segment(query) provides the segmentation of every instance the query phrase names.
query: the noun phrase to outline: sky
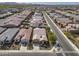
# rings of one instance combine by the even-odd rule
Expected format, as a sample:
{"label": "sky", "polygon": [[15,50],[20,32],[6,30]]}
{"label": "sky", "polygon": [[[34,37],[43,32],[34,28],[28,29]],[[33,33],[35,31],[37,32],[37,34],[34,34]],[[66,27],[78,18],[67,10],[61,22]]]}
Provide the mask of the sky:
{"label": "sky", "polygon": [[25,3],[30,2],[79,2],[79,0],[0,0],[0,2],[16,2],[20,3],[25,2]]}

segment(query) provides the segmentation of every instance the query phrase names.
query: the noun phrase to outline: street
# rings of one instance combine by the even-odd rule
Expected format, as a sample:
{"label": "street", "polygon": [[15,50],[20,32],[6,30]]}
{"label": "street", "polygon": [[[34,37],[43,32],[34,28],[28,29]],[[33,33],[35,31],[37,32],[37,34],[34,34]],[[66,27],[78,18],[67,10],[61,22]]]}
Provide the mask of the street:
{"label": "street", "polygon": [[60,42],[60,44],[62,47],[64,51],[74,51],[78,53],[68,53],[65,55],[79,55],[79,49],[67,38],[64,34],[53,21],[47,14],[46,12],[43,12],[43,15],[45,19],[49,24],[50,25],[52,30],[53,30],[57,37],[59,42]]}

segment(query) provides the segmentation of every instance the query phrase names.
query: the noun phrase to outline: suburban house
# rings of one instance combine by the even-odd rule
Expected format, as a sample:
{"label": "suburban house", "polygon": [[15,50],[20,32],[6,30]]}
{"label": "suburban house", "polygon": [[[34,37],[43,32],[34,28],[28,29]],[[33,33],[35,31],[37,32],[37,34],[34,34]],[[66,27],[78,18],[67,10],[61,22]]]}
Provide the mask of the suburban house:
{"label": "suburban house", "polygon": [[29,44],[29,43],[31,39],[32,32],[32,28],[29,28],[25,29],[24,35],[21,39],[21,44],[25,46],[25,45]]}
{"label": "suburban house", "polygon": [[25,21],[25,19],[31,12],[32,11],[27,12],[29,11],[23,11],[23,12],[13,15],[10,17],[6,18],[6,21],[2,22],[2,24],[0,26],[5,27],[18,27],[21,23],[24,19]]}
{"label": "suburban house", "polygon": [[16,44],[20,42],[22,37],[25,35],[25,30],[27,30],[23,28],[21,29],[20,29],[18,33],[14,39],[14,40]]}
{"label": "suburban house", "polygon": [[55,13],[49,13],[50,16],[53,17],[57,14]]}
{"label": "suburban house", "polygon": [[33,19],[31,22],[31,26],[38,27],[43,23],[43,20],[39,19]]}
{"label": "suburban house", "polygon": [[8,12],[6,13],[0,14],[0,18],[3,18],[12,14],[14,13]]}
{"label": "suburban house", "polygon": [[72,20],[69,20],[69,18],[56,18],[56,22],[61,26],[65,27],[66,26],[70,23],[72,23]]}
{"label": "suburban house", "polygon": [[79,29],[79,24],[68,24],[68,26],[66,26],[67,31],[75,31]]}
{"label": "suburban house", "polygon": [[[42,42],[47,42],[48,40],[46,35],[46,30],[44,28],[36,28],[33,30],[33,37],[32,40],[33,40],[33,43],[38,44],[40,43],[41,44]],[[41,43],[40,42],[41,42]]]}
{"label": "suburban house", "polygon": [[38,27],[43,23],[43,18],[41,13],[36,13],[35,11],[35,13],[32,17],[31,22],[31,26]]}
{"label": "suburban house", "polygon": [[18,28],[11,28],[9,29],[8,29],[3,33],[0,35],[0,46],[3,46],[4,44],[8,44],[12,43],[14,37],[17,33],[19,30]]}

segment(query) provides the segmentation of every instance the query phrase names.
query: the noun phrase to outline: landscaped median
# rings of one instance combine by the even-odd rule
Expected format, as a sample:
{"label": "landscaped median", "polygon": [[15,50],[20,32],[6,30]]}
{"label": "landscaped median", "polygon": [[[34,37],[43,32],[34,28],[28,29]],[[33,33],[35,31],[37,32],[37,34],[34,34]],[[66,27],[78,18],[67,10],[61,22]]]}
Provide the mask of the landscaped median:
{"label": "landscaped median", "polygon": [[56,44],[56,39],[57,39],[55,34],[51,31],[49,27],[46,27],[47,35],[49,42],[52,46]]}
{"label": "landscaped median", "polygon": [[79,34],[78,34],[71,32],[64,32],[64,34],[76,45],[79,49]]}

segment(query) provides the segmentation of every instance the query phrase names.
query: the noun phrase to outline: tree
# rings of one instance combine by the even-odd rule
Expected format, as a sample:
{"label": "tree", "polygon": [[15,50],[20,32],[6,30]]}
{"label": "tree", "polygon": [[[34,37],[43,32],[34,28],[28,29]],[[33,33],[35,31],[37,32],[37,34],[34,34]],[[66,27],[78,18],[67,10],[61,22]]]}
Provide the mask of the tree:
{"label": "tree", "polygon": [[53,46],[56,42],[56,38],[55,34],[50,31],[49,33],[48,31],[48,39],[51,43]]}
{"label": "tree", "polygon": [[64,32],[64,33],[69,39],[73,40],[74,38],[70,32]]}
{"label": "tree", "polygon": [[50,27],[46,27],[46,29],[49,33],[50,30]]}

